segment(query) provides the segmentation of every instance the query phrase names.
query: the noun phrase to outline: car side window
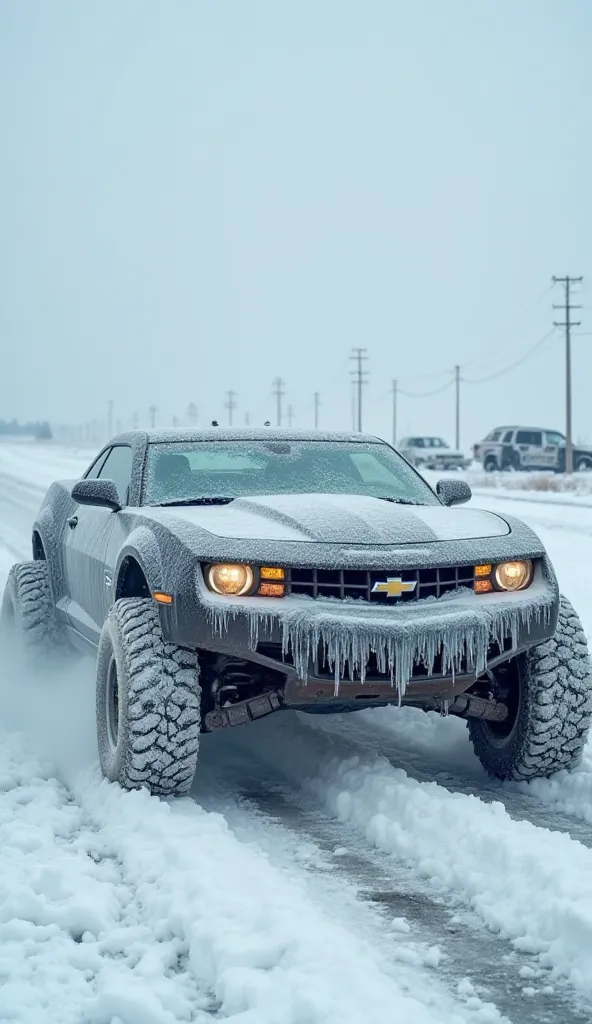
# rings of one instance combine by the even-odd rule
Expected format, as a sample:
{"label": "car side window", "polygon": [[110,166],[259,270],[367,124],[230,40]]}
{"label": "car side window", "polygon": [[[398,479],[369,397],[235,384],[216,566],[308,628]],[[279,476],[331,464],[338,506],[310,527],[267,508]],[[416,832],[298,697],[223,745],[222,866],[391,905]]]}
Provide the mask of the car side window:
{"label": "car side window", "polygon": [[551,446],[560,446],[564,444],[564,439],[563,435],[558,432],[547,431],[545,435],[545,441],[546,445]]}
{"label": "car side window", "polygon": [[97,475],[102,479],[109,479],[115,482],[119,496],[123,504],[127,504],[129,497],[129,489],[131,481],[132,465],[132,450],[130,446],[119,445],[111,448]]}
{"label": "car side window", "polygon": [[417,438],[413,439],[413,446],[415,447],[422,448],[425,446],[424,439],[423,437],[419,437],[421,438]]}
{"label": "car side window", "polygon": [[523,445],[542,446],[542,433],[539,431],[531,431],[523,430],[521,431],[517,431],[516,438],[516,443],[519,445]]}
{"label": "car side window", "polygon": [[97,479],[99,476],[102,468],[112,449],[110,448],[100,454],[85,474],[83,479]]}
{"label": "car side window", "polygon": [[504,435],[502,441],[504,443],[511,443],[513,438],[513,430],[508,430]]}

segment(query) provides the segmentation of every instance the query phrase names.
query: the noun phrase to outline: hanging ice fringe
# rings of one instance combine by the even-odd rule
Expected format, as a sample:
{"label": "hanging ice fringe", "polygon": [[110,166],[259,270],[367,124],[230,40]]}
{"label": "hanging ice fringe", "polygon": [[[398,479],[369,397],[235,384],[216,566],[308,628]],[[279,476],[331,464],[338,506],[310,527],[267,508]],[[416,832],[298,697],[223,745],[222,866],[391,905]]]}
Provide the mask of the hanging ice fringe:
{"label": "hanging ice fringe", "polygon": [[415,665],[421,663],[431,675],[437,658],[441,657],[441,670],[444,674],[461,672],[464,661],[469,672],[480,674],[485,670],[489,644],[510,638],[513,649],[517,646],[520,626],[528,627],[534,622],[548,622],[553,608],[553,594],[548,588],[524,600],[515,601],[516,595],[487,602],[471,595],[460,597],[456,593],[437,599],[427,599],[410,607],[400,606],[396,611],[341,603],[331,608],[303,599],[277,612],[254,609],[246,603],[209,606],[208,615],[215,631],[223,635],[232,619],[243,618],[249,622],[249,649],[255,650],[260,637],[268,637],[273,629],[280,628],[284,656],[290,654],[298,675],[304,680],[308,675],[311,662],[321,650],[334,671],[337,692],[340,680],[354,674],[364,682],[367,663],[371,654],[375,655],[379,672],[389,673],[402,698]]}

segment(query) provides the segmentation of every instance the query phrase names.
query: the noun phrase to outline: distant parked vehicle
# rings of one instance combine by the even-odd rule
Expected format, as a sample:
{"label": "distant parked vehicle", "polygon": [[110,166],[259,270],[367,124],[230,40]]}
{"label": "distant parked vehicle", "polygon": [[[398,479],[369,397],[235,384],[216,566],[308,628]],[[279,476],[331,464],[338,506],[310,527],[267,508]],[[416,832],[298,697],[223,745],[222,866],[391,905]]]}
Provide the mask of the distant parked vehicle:
{"label": "distant parked vehicle", "polygon": [[[483,441],[473,446],[474,458],[481,462],[486,472],[512,470],[530,471],[535,470],[552,470],[558,472],[565,472],[565,436],[559,432],[538,427],[504,426],[492,430]],[[592,471],[592,449],[574,445],[573,452],[573,463],[575,471]]]}
{"label": "distant parked vehicle", "polygon": [[471,461],[460,451],[449,447],[442,438],[431,436],[414,436],[402,438],[397,446],[399,450],[410,463],[416,467],[438,470],[446,470],[467,468]]}

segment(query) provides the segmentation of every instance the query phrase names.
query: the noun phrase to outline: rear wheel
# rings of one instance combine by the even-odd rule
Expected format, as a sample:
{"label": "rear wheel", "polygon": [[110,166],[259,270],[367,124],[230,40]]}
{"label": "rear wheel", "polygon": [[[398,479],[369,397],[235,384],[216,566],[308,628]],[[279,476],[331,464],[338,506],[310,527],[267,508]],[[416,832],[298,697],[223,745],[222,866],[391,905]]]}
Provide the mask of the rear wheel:
{"label": "rear wheel", "polygon": [[189,790],[197,763],[200,726],[200,693],[197,653],[164,641],[157,607],[151,599],[131,598],[117,601],[112,607],[101,634],[97,663],[96,708],[99,757],[104,776],[128,789],[145,787],[155,794],[171,796],[184,794]]}
{"label": "rear wheel", "polygon": [[592,669],[585,635],[580,620],[569,602],[562,596],[557,629],[553,638],[500,668],[496,674],[497,695],[509,708],[508,718],[500,724],[471,718],[468,724],[471,739],[475,752],[488,772],[501,779],[525,780],[549,776],[561,769],[571,770],[580,760],[592,720]]}
{"label": "rear wheel", "polygon": [[576,459],[575,466],[576,471],[581,472],[588,472],[592,471],[592,456],[581,456]]}
{"label": "rear wheel", "polygon": [[495,472],[498,468],[497,463],[497,459],[493,456],[487,456],[484,461],[484,470],[487,472]]}
{"label": "rear wheel", "polygon": [[5,587],[0,614],[0,635],[3,645],[9,645],[15,650],[23,650],[30,655],[36,655],[63,648],[67,646],[64,632],[56,617],[51,591],[47,561],[32,561],[14,565],[10,571]]}

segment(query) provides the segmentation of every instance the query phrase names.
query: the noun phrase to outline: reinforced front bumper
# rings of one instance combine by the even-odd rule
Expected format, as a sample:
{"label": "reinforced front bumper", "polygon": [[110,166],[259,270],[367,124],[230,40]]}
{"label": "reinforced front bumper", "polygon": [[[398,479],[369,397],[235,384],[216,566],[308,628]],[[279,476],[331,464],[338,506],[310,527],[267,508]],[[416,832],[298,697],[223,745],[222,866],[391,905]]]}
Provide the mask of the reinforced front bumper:
{"label": "reinforced front bumper", "polygon": [[522,593],[476,595],[469,590],[392,606],[375,606],[362,601],[324,600],[293,596],[282,600],[218,598],[209,594],[197,646],[278,669],[285,674],[285,699],[292,706],[362,694],[384,696],[419,700],[425,695],[462,692],[488,668],[550,638],[555,631],[558,609],[558,595],[554,577],[549,577],[539,563],[532,585]]}

